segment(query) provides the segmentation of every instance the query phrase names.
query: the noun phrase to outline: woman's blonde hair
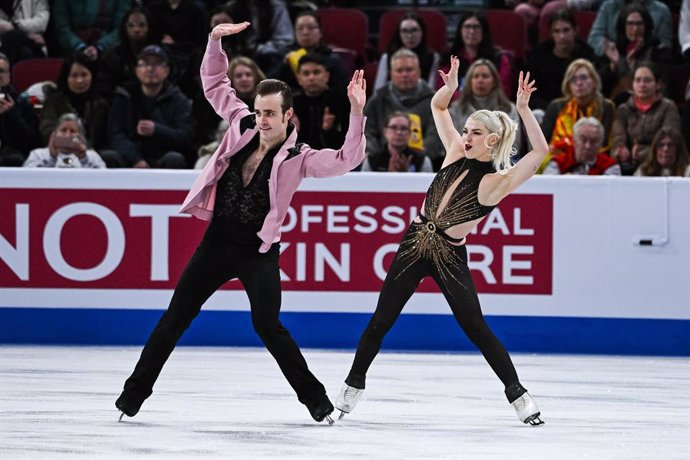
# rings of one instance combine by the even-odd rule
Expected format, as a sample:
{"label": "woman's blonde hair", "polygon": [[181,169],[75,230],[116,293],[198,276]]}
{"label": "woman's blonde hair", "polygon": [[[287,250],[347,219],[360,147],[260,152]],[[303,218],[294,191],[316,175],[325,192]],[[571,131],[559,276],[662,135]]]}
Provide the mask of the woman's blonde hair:
{"label": "woman's blonde hair", "polygon": [[512,162],[511,158],[515,153],[513,146],[517,131],[517,126],[507,113],[501,111],[479,110],[469,115],[468,120],[474,120],[480,123],[486,127],[490,134],[494,134],[498,136],[499,140],[495,146],[491,147],[494,167],[498,172],[504,172],[511,168]]}

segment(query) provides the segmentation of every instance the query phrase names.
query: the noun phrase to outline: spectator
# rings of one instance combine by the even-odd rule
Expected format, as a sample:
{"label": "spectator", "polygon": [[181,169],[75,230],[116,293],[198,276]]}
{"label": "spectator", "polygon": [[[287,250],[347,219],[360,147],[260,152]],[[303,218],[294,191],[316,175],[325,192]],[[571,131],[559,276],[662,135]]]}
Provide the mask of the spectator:
{"label": "spectator", "polygon": [[13,166],[18,167],[22,165],[30,150],[38,146],[39,137],[38,132],[38,118],[33,108],[25,98],[20,98],[17,92],[11,83],[10,72],[11,68],[9,58],[0,52],[0,166]]}
{"label": "spectator", "polygon": [[449,111],[455,128],[458,132],[462,132],[468,117],[477,110],[485,109],[494,111],[499,110],[508,114],[518,127],[513,145],[515,151],[519,151],[520,141],[520,120],[515,105],[507,98],[500,84],[498,72],[491,61],[484,59],[477,59],[470,65],[465,78],[465,85],[458,99],[451,104]]}
{"label": "spectator", "polygon": [[677,106],[672,100],[662,97],[660,90],[660,77],[658,69],[654,63],[644,61],[639,63],[635,71],[632,86],[632,95],[628,101],[618,106],[612,134],[613,155],[620,161],[624,175],[632,175],[640,164],[645,160],[648,155],[650,145],[656,133],[663,127],[670,127],[680,130],[680,117]]}
{"label": "spectator", "polygon": [[634,176],[658,176],[667,177],[671,176],[684,177],[690,177],[690,156],[684,139],[680,131],[670,127],[662,127],[656,134],[652,142],[650,149],[650,153],[635,172]]}
{"label": "spectator", "polygon": [[23,166],[28,167],[86,168],[103,168],[107,166],[95,150],[88,150],[84,136],[84,128],[79,117],[72,113],[65,113],[59,119],[57,125],[49,137],[47,147],[32,150]]}
{"label": "spectator", "polygon": [[24,59],[44,57],[46,44],[44,36],[47,28],[50,15],[48,0],[10,0],[0,2],[0,51],[6,53],[12,64]]}
{"label": "spectator", "polygon": [[411,135],[411,120],[406,113],[395,111],[387,115],[384,127],[385,144],[381,145],[381,150],[369,153],[362,164],[361,171],[392,172],[433,172],[433,166],[430,159],[417,149],[413,149],[408,146]]}
{"label": "spectator", "polygon": [[441,167],[445,153],[439,139],[431,112],[430,101],[433,96],[434,92],[420,77],[420,69],[417,55],[413,51],[406,49],[400,49],[391,57],[391,82],[376,91],[373,96],[366,104],[364,112],[368,119],[365,130],[367,145],[367,153],[379,152],[386,141],[382,129],[385,125],[385,120],[389,113],[396,111],[407,112],[412,120],[412,134],[410,142],[410,146],[424,152],[431,160],[436,170]]}
{"label": "spectator", "polygon": [[193,134],[190,113],[190,103],[177,87],[167,81],[170,72],[168,55],[163,48],[157,45],[149,45],[142,50],[138,57],[136,72],[139,84],[129,88],[118,88],[114,96],[109,122],[109,133],[111,146],[119,153],[121,166],[140,168],[169,168],[176,169],[185,168],[192,163],[191,158]]}
{"label": "spectator", "polygon": [[680,13],[680,17],[678,29],[678,35],[681,51],[686,64],[690,64],[690,2],[686,1],[683,1]]}
{"label": "spectator", "polygon": [[[490,60],[497,68],[505,94],[514,94],[513,64],[514,56],[509,52],[501,50],[493,45],[491,31],[486,17],[480,12],[470,12],[461,18],[450,50],[442,62],[450,62],[450,56],[456,56],[460,59],[459,78],[463,78],[472,62],[477,59],[482,58]],[[436,89],[443,87],[443,81],[439,77],[436,81]],[[449,70],[449,65],[445,64],[440,67],[446,72]],[[459,88],[463,87],[464,81],[459,81]]]}
{"label": "spectator", "polygon": [[85,139],[89,147],[99,151],[107,146],[107,127],[109,106],[107,101],[101,96],[97,94],[94,87],[97,76],[97,62],[89,60],[85,55],[79,54],[64,60],[57,82],[57,88],[50,84],[44,86],[45,99],[39,127],[43,142],[47,142],[55,129],[61,116],[66,113],[75,113],[82,120],[84,131]]}
{"label": "spectator", "polygon": [[325,148],[338,148],[343,144],[349,125],[349,102],[343,89],[329,89],[329,75],[324,58],[317,54],[306,54],[300,58],[298,65],[298,80],[301,91],[294,96],[294,107],[298,129],[298,142],[304,142],[312,148],[320,149]]}
{"label": "spectator", "polygon": [[105,52],[102,58],[97,85],[97,91],[111,99],[117,86],[129,86],[138,82],[135,72],[138,55],[145,46],[152,44],[159,44],[161,39],[160,33],[156,28],[149,10],[136,4],[125,14],[124,19],[119,28],[119,43]]}
{"label": "spectator", "polygon": [[550,38],[540,43],[529,53],[526,67],[533,79],[539,82],[539,89],[532,96],[533,110],[539,109],[541,113],[539,119],[543,118],[543,113],[550,102],[555,99],[562,96],[561,85],[568,66],[573,60],[583,58],[591,61],[595,58],[592,48],[584,41],[577,37],[577,23],[574,15],[569,9],[560,9],[553,12],[549,18],[549,24]]}
{"label": "spectator", "polygon": [[284,0],[233,0],[229,5],[228,11],[234,23],[238,24],[248,20],[251,25],[243,35],[249,55],[253,58],[264,72],[268,72],[280,63],[294,37],[293,27],[286,4]]}
{"label": "spectator", "polygon": [[321,55],[330,76],[328,84],[331,89],[344,91],[349,79],[342,60],[338,54],[334,53],[332,49],[323,43],[320,20],[318,14],[310,9],[298,14],[294,23],[295,41],[290,47],[285,59],[274,69],[270,72],[272,77],[283,80],[294,90],[299,89],[298,76],[299,59],[308,53]]}
{"label": "spectator", "polygon": [[71,0],[54,0],[53,9],[54,22],[58,39],[62,48],[62,53],[67,56],[75,52],[83,53],[92,60],[100,58],[104,51],[118,43],[118,30],[126,12],[131,7],[131,0],[111,0],[93,1]]}
{"label": "spectator", "polygon": [[609,42],[616,43],[618,38],[618,16],[624,5],[635,2],[642,4],[647,10],[652,19],[653,25],[652,35],[658,38],[660,46],[671,48],[672,44],[672,17],[669,8],[663,2],[656,0],[608,0],[603,3],[598,11],[588,37],[588,43],[594,50],[596,55],[603,56],[605,52],[605,38]]}
{"label": "spectator", "polygon": [[635,67],[635,63],[641,61],[652,61],[659,65],[665,88],[670,88],[670,77],[672,58],[671,49],[667,47],[661,47],[657,38],[652,35],[653,22],[651,17],[642,4],[632,3],[624,6],[618,17],[617,32],[617,39],[615,43],[604,40],[604,51],[607,58],[605,65],[598,70],[602,79],[603,93],[617,104],[621,103],[628,99],[632,77],[632,71]]}
{"label": "spectator", "polygon": [[551,175],[563,175],[567,174],[584,175],[621,175],[621,167],[602,149],[604,138],[604,127],[596,117],[582,117],[573,125],[574,141],[572,145],[565,146],[559,153],[553,156],[544,170],[542,174]]}
{"label": "spectator", "polygon": [[433,88],[438,77],[438,72],[440,60],[440,55],[427,46],[427,36],[426,27],[424,21],[420,16],[413,12],[408,12],[401,17],[395,30],[387,46],[386,51],[380,58],[374,86],[374,90],[378,89],[385,85],[389,80],[390,57],[397,51],[402,48],[408,49],[416,53],[419,59],[422,78]]}
{"label": "spectator", "polygon": [[585,59],[577,59],[568,66],[561,86],[564,97],[556,99],[548,105],[542,124],[542,130],[547,140],[550,144],[550,154],[554,155],[562,151],[568,151],[573,142],[573,125],[580,117],[595,117],[601,122],[604,128],[604,150],[609,152],[611,131],[615,114],[615,106],[611,101],[603,97],[601,90],[601,81],[591,62]]}

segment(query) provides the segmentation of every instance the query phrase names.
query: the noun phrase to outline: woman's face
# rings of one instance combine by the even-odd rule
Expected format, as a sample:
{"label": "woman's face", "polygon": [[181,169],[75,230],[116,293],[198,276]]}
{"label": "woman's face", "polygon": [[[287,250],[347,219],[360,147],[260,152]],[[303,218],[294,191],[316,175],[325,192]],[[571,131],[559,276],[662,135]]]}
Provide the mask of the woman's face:
{"label": "woman's face", "polygon": [[72,137],[80,135],[79,127],[76,122],[72,121],[63,121],[56,129],[56,135],[62,137]]}
{"label": "woman's face", "polygon": [[483,38],[483,33],[481,25],[479,21],[476,17],[469,17],[461,26],[461,32],[462,40],[465,45],[474,47],[478,46],[481,42]]}
{"label": "woman's face", "polygon": [[587,68],[581,65],[574,73],[569,82],[571,92],[576,99],[586,99],[592,97],[596,89],[596,84],[594,79]]}
{"label": "woman's face", "polygon": [[75,94],[82,94],[87,92],[90,88],[92,81],[92,75],[88,68],[78,63],[74,63],[71,67],[67,80],[69,90]]}
{"label": "woman's face", "polygon": [[147,19],[145,15],[139,12],[133,12],[126,20],[126,24],[127,36],[130,42],[136,43],[145,41],[149,31]]}
{"label": "woman's face", "polygon": [[322,39],[322,34],[317,21],[314,17],[307,15],[298,18],[295,23],[295,35],[298,45],[304,48],[311,49],[316,48],[320,43]]}
{"label": "woman's face", "polygon": [[657,81],[651,69],[644,67],[640,67],[635,72],[632,85],[633,95],[640,100],[649,100],[655,98],[657,95],[659,90]]}
{"label": "woman's face", "polygon": [[471,78],[471,90],[474,95],[484,97],[488,95],[495,87],[496,83],[492,74],[488,66],[484,65],[477,65],[474,69]]}
{"label": "woman's face", "polygon": [[491,152],[485,143],[486,139],[489,134],[488,129],[481,123],[474,119],[471,118],[467,120],[462,133],[462,137],[464,144],[466,158],[477,159],[481,161],[486,161],[491,159]]}
{"label": "woman's face", "polygon": [[659,141],[656,145],[656,159],[660,166],[666,168],[670,168],[675,164],[677,156],[677,149],[675,144],[671,136],[665,136],[659,140]]}
{"label": "woman's face", "polygon": [[233,88],[236,90],[238,94],[251,94],[255,89],[256,85],[253,72],[251,68],[244,65],[240,64],[235,66],[231,76],[230,76]]}
{"label": "woman's face", "polygon": [[423,35],[421,27],[417,21],[413,19],[406,19],[401,22],[399,30],[401,41],[404,47],[409,49],[413,49],[420,45]]}
{"label": "woman's face", "polygon": [[626,37],[629,42],[636,43],[641,41],[644,39],[645,31],[645,24],[641,14],[638,12],[631,12],[626,19],[625,29]]}

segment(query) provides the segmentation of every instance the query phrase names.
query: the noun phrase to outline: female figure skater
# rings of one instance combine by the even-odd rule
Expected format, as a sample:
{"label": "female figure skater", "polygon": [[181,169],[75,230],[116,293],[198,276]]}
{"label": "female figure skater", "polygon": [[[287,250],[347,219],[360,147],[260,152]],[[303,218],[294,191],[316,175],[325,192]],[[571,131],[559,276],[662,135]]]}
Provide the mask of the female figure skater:
{"label": "female figure skater", "polygon": [[506,113],[499,111],[479,110],[470,115],[461,134],[455,130],[448,108],[452,95],[458,87],[459,59],[452,55],[449,73],[438,71],[445,85],[436,92],[431,102],[433,117],[447,153],[441,169],[434,178],[427,192],[420,215],[412,221],[402,240],[383,285],[375,312],[359,342],[353,364],[335,404],[342,416],[353,410],[365,387],[365,375],[381,346],[383,340],[424,276],[431,276],[441,289],[456,319],[470,340],[476,345],[504,385],[506,397],[516,410],[519,419],[526,424],[539,425],[543,423],[536,403],[519,381],[516,371],[506,350],[485,323],[474,284],[467,264],[466,237],[498,203],[534,175],[548,151],[548,145],[534,116],[528,105],[530,96],[536,89],[528,74],[519,76],[516,106],[533,149],[514,166],[510,167],[513,141],[516,135],[516,126]]}

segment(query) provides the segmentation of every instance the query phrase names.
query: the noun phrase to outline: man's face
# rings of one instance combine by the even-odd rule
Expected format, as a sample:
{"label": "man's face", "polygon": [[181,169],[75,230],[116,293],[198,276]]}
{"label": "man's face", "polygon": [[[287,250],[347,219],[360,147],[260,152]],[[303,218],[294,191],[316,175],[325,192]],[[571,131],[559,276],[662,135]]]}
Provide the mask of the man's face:
{"label": "man's face", "polygon": [[568,22],[563,20],[556,20],[551,26],[551,36],[554,42],[554,50],[557,54],[568,55],[573,49],[575,44],[576,34],[575,28]]}
{"label": "man's face", "polygon": [[281,107],[283,100],[282,95],[279,93],[265,95],[258,95],[255,100],[254,107],[257,125],[259,129],[261,141],[272,144],[281,140],[286,136],[288,123],[293,114],[293,109],[289,108],[284,114]]}
{"label": "man's face", "polygon": [[420,77],[420,68],[417,60],[412,57],[402,57],[396,59],[391,62],[391,82],[396,88],[402,91],[410,90],[416,87]]}
{"label": "man's face", "polygon": [[400,117],[392,117],[384,128],[384,136],[388,145],[398,149],[404,148],[409,142],[411,134],[411,123],[409,117],[398,116]]}
{"label": "man's face", "polygon": [[0,86],[5,86],[9,84],[10,82],[10,66],[9,62],[4,60],[0,59]]}
{"label": "man's face", "polygon": [[578,163],[582,164],[594,161],[602,146],[602,135],[600,131],[597,127],[587,124],[580,127],[578,133],[574,138],[575,158]]}
{"label": "man's face", "polygon": [[322,65],[309,62],[311,63],[305,63],[300,66],[297,78],[299,84],[304,91],[309,96],[317,96],[325,91],[328,87],[328,83],[330,75],[326,68]]}
{"label": "man's face", "polygon": [[302,16],[297,19],[295,23],[295,34],[297,43],[303,48],[312,49],[317,47],[321,41],[322,37],[322,34],[318,24],[315,18],[307,15],[308,16]]}
{"label": "man's face", "polygon": [[170,72],[168,64],[161,59],[153,56],[145,56],[138,60],[135,72],[137,77],[142,85],[152,85],[154,86],[163,84]]}
{"label": "man's face", "polygon": [[144,41],[148,35],[149,29],[147,19],[145,15],[139,12],[133,12],[126,20],[126,25],[127,36],[130,41],[135,43],[139,43]]}

